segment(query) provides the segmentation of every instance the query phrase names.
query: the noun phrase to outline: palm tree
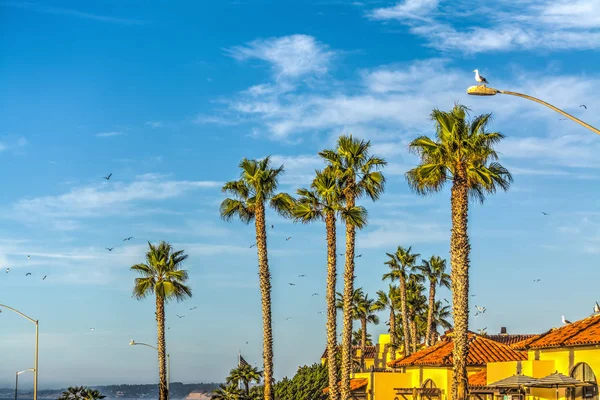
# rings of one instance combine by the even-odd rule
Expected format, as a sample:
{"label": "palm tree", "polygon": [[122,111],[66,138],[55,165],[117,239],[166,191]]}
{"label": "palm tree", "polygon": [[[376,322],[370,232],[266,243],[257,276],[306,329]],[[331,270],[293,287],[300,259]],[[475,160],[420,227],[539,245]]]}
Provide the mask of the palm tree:
{"label": "palm tree", "polygon": [[409,247],[408,249],[398,246],[395,254],[386,253],[389,258],[390,259],[384,263],[390,267],[390,272],[384,274],[382,279],[384,280],[388,279],[392,281],[398,280],[399,282],[401,311],[402,317],[402,323],[404,335],[404,356],[410,355],[410,333],[407,306],[407,294],[406,289],[407,279],[407,275],[415,269],[416,261],[420,255],[411,253],[412,247]]}
{"label": "palm tree", "polygon": [[243,399],[243,394],[241,390],[234,384],[230,384],[226,386],[222,384],[211,393],[211,399],[216,400],[239,400]]}
{"label": "palm tree", "polygon": [[[336,215],[342,211],[342,219],[348,214],[343,212],[343,200],[336,177],[332,170],[328,169],[324,171],[316,171],[316,175],[311,185],[311,190],[301,189],[297,190],[298,198],[297,204],[293,211],[294,218],[303,223],[308,223],[319,220],[325,221],[327,246],[327,269],[326,298],[327,320],[326,324],[327,334],[327,354],[334,354],[337,349],[337,322],[336,295],[337,274],[336,267],[337,262],[336,229]],[[338,367],[334,357],[328,357],[328,375],[331,400],[339,400],[339,387],[337,383]],[[364,218],[359,212],[358,217]]]}
{"label": "palm tree", "polygon": [[264,400],[273,400],[273,343],[271,309],[271,278],[268,261],[266,230],[265,208],[267,204],[282,216],[289,217],[294,206],[294,199],[286,193],[276,193],[279,175],[283,173],[284,169],[283,165],[277,168],[271,168],[270,156],[260,160],[249,160],[245,158],[240,162],[239,167],[242,170],[240,180],[226,182],[221,191],[234,197],[225,199],[221,204],[220,209],[221,217],[228,222],[236,217],[247,224],[254,220],[256,233],[260,287],[262,304],[263,330],[264,388]]}
{"label": "palm tree", "polygon": [[351,346],[353,318],[350,310],[354,286],[354,273],[355,241],[356,229],[362,229],[366,224],[366,209],[356,206],[356,200],[365,195],[376,201],[384,191],[385,179],[379,169],[386,165],[386,161],[382,158],[371,156],[369,152],[371,146],[370,142],[353,138],[352,135],[343,135],[338,138],[336,150],[323,150],[319,154],[336,174],[345,203],[346,244],[345,249],[344,290],[343,324],[342,333],[342,360],[341,397],[345,400],[351,396],[350,385],[350,376],[352,368],[352,350]]}
{"label": "palm tree", "polygon": [[451,317],[451,311],[449,305],[443,305],[441,301],[436,301],[434,304],[433,316],[432,327],[432,343],[436,342],[439,335],[438,330],[439,326],[445,330],[452,329],[452,324],[448,321]]}
{"label": "palm tree", "polygon": [[374,306],[376,311],[382,311],[389,310],[389,326],[391,349],[391,356],[393,361],[396,357],[397,338],[396,325],[396,313],[399,300],[399,290],[397,286],[390,284],[389,287],[388,293],[381,290],[377,292],[378,298]]}
{"label": "palm tree", "polygon": [[262,373],[258,369],[247,364],[244,364],[240,366],[231,370],[229,375],[226,379],[226,382],[229,386],[230,384],[239,385],[240,381],[244,385],[246,397],[250,394],[250,383],[254,382],[259,383],[261,379]]}
{"label": "palm tree", "polygon": [[423,294],[425,288],[422,284],[424,277],[419,274],[410,274],[408,277],[406,286],[407,308],[411,341],[411,347],[413,353],[417,351],[417,346],[420,341],[420,339],[425,333],[425,329],[423,329],[422,335],[418,328],[421,326],[425,328],[426,319],[423,315],[426,309],[427,298]]}
{"label": "palm tree", "polygon": [[429,282],[429,297],[428,306],[427,329],[425,337],[425,346],[429,346],[431,344],[433,323],[433,312],[435,303],[436,287],[438,286],[442,287],[443,286],[450,289],[450,275],[446,273],[446,260],[438,256],[433,256],[428,260],[423,260],[421,265],[416,267],[419,270]]}
{"label": "palm tree", "polygon": [[67,391],[64,391],[58,399],[59,400],[100,400],[105,398],[106,396],[101,394],[98,390],[87,388],[89,387],[80,386],[78,387],[68,387]]}
{"label": "palm tree", "polygon": [[136,278],[134,282],[133,294],[134,298],[141,300],[152,294],[156,297],[156,316],[158,336],[157,342],[159,369],[159,400],[168,400],[168,395],[166,371],[165,319],[165,303],[173,299],[180,301],[192,296],[192,290],[185,284],[188,279],[188,271],[181,269],[182,264],[188,257],[183,250],[174,251],[171,245],[162,240],[156,247],[148,241],[149,249],[146,255],[146,263],[133,265],[130,269],[139,273],[140,277]]}
{"label": "palm tree", "polygon": [[431,118],[436,124],[436,135],[434,139],[424,136],[413,139],[408,148],[420,157],[420,164],[405,174],[411,189],[422,195],[439,192],[447,181],[452,181],[451,198],[452,227],[450,245],[451,276],[453,297],[454,324],[453,377],[452,396],[453,400],[466,400],[468,385],[466,363],[468,352],[468,326],[469,306],[468,302],[469,282],[469,259],[470,247],[468,235],[468,197],[483,202],[486,194],[494,194],[498,188],[507,191],[513,178],[507,169],[497,162],[498,156],[493,147],[504,137],[501,133],[487,132],[487,126],[491,118],[491,114],[480,115],[468,122],[468,109],[457,103],[450,112],[444,112],[436,109],[432,111]]}
{"label": "palm tree", "polygon": [[[357,330],[352,332],[352,346],[360,346],[362,342],[362,336],[363,336],[361,327]],[[372,337],[371,333],[367,333],[366,336],[366,345],[369,346],[373,346]]]}

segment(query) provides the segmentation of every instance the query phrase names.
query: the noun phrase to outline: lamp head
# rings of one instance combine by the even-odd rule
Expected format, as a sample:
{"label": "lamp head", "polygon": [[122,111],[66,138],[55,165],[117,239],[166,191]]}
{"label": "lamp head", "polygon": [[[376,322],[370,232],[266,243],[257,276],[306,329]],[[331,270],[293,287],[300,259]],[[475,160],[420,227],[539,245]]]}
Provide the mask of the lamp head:
{"label": "lamp head", "polygon": [[135,345],[136,343],[132,338],[129,344],[130,345]]}

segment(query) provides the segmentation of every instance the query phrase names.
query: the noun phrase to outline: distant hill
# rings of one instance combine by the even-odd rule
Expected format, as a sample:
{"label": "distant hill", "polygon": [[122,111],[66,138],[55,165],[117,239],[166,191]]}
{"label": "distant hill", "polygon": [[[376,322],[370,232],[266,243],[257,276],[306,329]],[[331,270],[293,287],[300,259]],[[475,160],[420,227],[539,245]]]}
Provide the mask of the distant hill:
{"label": "distant hill", "polygon": [[[116,399],[120,398],[129,399],[136,399],[140,398],[149,399],[154,399],[158,398],[158,384],[134,385],[123,384],[121,385],[89,386],[98,390],[109,399]],[[209,393],[218,387],[220,383],[196,383],[186,384],[179,382],[170,382],[170,388],[171,398],[177,400],[187,398],[193,391],[193,395],[188,398],[188,400],[204,400],[201,395]],[[37,395],[41,399],[57,399],[66,388],[39,390]],[[14,398],[14,388],[0,388],[0,398]],[[25,399],[33,397],[33,392],[30,388],[26,390],[19,390],[19,397]]]}

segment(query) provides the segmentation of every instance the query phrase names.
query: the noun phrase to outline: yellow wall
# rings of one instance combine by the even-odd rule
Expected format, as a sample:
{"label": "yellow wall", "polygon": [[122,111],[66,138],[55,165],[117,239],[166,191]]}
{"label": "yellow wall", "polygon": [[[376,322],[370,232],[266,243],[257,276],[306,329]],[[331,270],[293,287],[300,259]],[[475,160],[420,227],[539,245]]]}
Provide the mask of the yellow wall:
{"label": "yellow wall", "polygon": [[393,399],[396,392],[393,388],[406,387],[410,387],[411,377],[411,373],[389,372],[373,372],[373,382],[371,379],[371,373],[357,373],[353,375],[353,378],[367,378],[369,382],[367,387],[368,399],[372,400],[370,395],[372,386],[374,381],[375,388],[374,395],[375,400],[384,400]]}
{"label": "yellow wall", "polygon": [[[518,370],[518,362],[514,361],[515,362],[499,362],[487,364],[487,383],[490,384],[509,377],[516,374]],[[521,361],[521,373],[524,375],[539,378],[549,375],[555,371],[554,361],[550,360],[542,360],[540,361]]]}
{"label": "yellow wall", "polygon": [[[582,346],[582,347],[573,347],[573,367],[582,362],[587,363],[593,370],[598,380],[600,380],[600,346]],[[541,349],[539,352],[539,360],[550,360],[554,361],[554,369],[550,373],[557,371],[569,376],[571,372],[569,361],[569,348],[560,348],[558,349]],[[531,360],[534,360],[536,351],[530,350],[527,357]]]}

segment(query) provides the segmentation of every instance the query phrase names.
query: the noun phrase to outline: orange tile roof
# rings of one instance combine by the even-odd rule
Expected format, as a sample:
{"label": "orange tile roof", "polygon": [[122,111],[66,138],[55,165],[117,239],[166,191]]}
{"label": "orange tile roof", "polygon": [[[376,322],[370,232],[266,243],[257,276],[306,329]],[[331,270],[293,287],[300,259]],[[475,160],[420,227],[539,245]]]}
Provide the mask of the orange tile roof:
{"label": "orange tile roof", "polygon": [[[356,379],[351,379],[350,382],[350,390],[353,391],[368,385],[368,378],[358,378]],[[328,387],[324,389],[323,388],[323,393],[328,393],[329,389]],[[341,385],[341,382],[337,383]]]}
{"label": "orange tile roof", "polygon": [[468,377],[468,382],[469,386],[474,387],[480,387],[487,386],[487,369],[485,368],[480,371]]}
{"label": "orange tile roof", "polygon": [[506,345],[511,346],[519,342],[529,339],[533,337],[538,336],[537,334],[499,334],[489,335],[489,334],[484,337],[499,342]]}
{"label": "orange tile roof", "polygon": [[[471,366],[484,365],[491,362],[516,361],[527,360],[527,354],[519,352],[504,344],[491,340],[471,332],[468,334],[469,340],[469,353],[467,359],[467,365]],[[445,366],[451,366],[453,363],[453,341],[451,335],[447,335],[439,343],[435,345],[412,354],[402,359],[393,360],[388,363],[388,366],[393,367],[420,365]]]}
{"label": "orange tile roof", "polygon": [[[374,359],[377,353],[377,349],[376,346],[366,346],[365,351],[365,358],[368,359]],[[358,358],[358,350],[360,350],[360,346],[353,346],[353,356],[354,358]],[[321,357],[322,359],[326,359],[327,357],[327,349],[325,349]]]}
{"label": "orange tile roof", "polygon": [[521,348],[530,349],[572,346],[585,345],[600,344],[600,314],[595,315],[560,327],[552,329],[532,339],[525,342],[517,343]]}

